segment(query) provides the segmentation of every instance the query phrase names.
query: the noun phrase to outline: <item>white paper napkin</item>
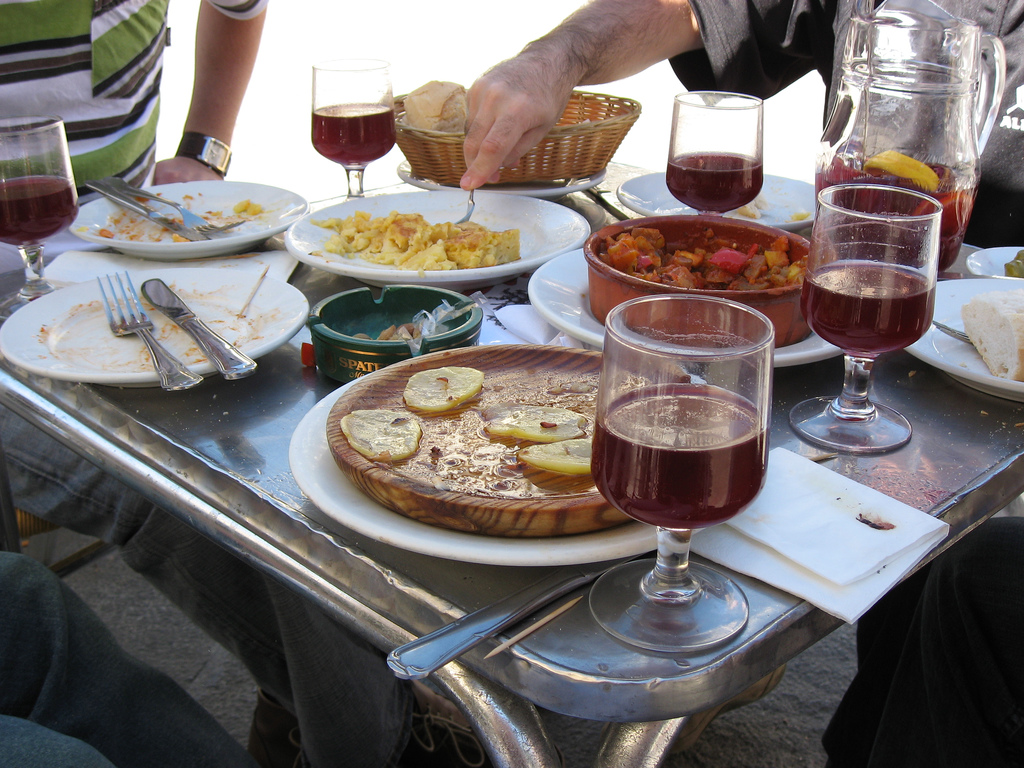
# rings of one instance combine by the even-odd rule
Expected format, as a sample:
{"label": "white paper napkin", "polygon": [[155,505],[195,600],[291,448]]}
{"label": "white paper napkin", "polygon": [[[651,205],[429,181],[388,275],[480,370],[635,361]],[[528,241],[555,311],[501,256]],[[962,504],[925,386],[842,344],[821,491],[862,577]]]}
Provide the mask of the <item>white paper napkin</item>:
{"label": "white paper napkin", "polygon": [[749,508],[725,524],[695,532],[691,549],[701,556],[801,597],[847,622],[854,622],[904,576],[948,533],[948,524],[782,448],[772,450],[765,487]]}
{"label": "white paper napkin", "polygon": [[271,250],[220,257],[171,261],[160,261],[135,257],[115,252],[97,251],[65,251],[45,266],[45,276],[56,282],[71,283],[84,282],[112,272],[183,268],[228,268],[242,270],[259,274],[268,266],[268,277],[286,282],[297,264],[297,259],[285,250]]}
{"label": "white paper napkin", "polygon": [[530,304],[508,303],[506,292],[518,290],[525,292],[525,284],[520,288],[518,282],[515,287],[497,286],[486,293],[476,292],[471,296],[481,307],[485,315],[479,343],[483,345],[492,344],[520,344],[520,343],[574,347],[584,347],[582,343],[559,331],[548,323]]}

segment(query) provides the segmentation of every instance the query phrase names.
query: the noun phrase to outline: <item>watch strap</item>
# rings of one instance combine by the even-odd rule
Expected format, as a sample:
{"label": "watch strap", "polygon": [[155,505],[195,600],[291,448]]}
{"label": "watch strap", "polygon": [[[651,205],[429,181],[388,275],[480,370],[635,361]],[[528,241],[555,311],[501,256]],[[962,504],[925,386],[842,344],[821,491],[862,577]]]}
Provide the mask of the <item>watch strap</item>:
{"label": "watch strap", "polygon": [[216,138],[196,132],[184,132],[175,156],[182,157],[187,157],[197,160],[210,168],[222,176],[226,175],[231,159],[231,149],[226,143]]}

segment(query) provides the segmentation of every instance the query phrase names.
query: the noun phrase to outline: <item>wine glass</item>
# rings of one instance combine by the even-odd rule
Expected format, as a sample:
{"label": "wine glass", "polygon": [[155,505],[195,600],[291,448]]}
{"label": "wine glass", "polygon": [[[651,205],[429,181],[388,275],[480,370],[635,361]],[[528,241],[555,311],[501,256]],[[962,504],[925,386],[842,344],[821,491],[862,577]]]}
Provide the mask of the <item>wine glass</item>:
{"label": "wine glass", "polygon": [[18,293],[4,302],[1,309],[4,315],[40,296],[52,291],[54,287],[44,278],[43,242],[68,227],[78,214],[78,200],[63,121],[59,118],[50,116],[0,117],[0,241],[17,246],[25,267],[26,281]]}
{"label": "wine glass", "polygon": [[396,138],[394,104],[388,62],[368,59],[344,59],[317,64],[313,67],[312,142],[316,150],[325,157],[342,165],[346,169],[349,198],[363,197],[363,171],[370,162],[384,156],[393,148]]}
{"label": "wine glass", "polygon": [[734,93],[714,91],[692,91],[675,96],[666,180],[670,192],[676,199],[701,213],[718,214],[743,206],[756,198],[763,184],[763,101],[756,97]]}
{"label": "wine glass", "polygon": [[909,189],[872,184],[844,184],[820,191],[801,299],[802,311],[813,331],[845,352],[845,378],[842,392],[837,398],[823,397],[803,401],[790,412],[790,423],[798,435],[822,446],[851,453],[879,453],[899,447],[909,440],[913,429],[907,419],[890,407],[872,402],[868,395],[873,362],[881,353],[904,348],[919,339],[929,327],[932,318],[940,238],[941,204],[931,196]]}
{"label": "wine glass", "polygon": [[607,316],[592,454],[592,472],[599,491],[615,508],[642,522],[657,526],[657,557],[653,570],[649,560],[628,562],[613,569],[597,580],[590,594],[591,613],[605,630],[625,642],[648,649],[670,652],[700,649],[726,641],[744,629],[748,615],[747,601],[739,586],[715,569],[689,561],[691,530],[721,523],[742,511],[759,493],[765,478],[770,414],[774,331],[770,321],[758,311],[726,299],[681,295],[643,297],[619,304]]}

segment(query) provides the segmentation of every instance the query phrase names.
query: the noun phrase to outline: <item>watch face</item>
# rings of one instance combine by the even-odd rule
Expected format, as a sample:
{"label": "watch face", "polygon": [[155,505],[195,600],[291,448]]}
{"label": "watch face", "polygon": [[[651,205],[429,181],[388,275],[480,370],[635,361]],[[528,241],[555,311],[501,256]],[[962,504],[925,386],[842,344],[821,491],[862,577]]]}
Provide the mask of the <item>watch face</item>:
{"label": "watch face", "polygon": [[222,175],[226,173],[230,162],[231,150],[225,143],[215,138],[195,133],[186,133],[183,137],[177,153],[178,156],[192,157],[201,162]]}

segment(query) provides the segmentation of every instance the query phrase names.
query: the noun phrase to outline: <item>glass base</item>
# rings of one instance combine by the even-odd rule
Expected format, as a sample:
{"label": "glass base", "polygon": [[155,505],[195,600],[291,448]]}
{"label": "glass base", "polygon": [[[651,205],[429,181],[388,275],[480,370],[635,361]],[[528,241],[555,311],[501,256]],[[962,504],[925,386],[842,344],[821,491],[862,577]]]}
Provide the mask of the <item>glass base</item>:
{"label": "glass base", "polygon": [[699,582],[702,588],[692,602],[656,601],[644,596],[640,581],[652,571],[653,560],[645,559],[623,564],[609,571],[598,579],[592,587],[589,598],[591,611],[598,623],[613,636],[629,644],[650,650],[672,652],[701,650],[727,641],[739,633],[746,625],[749,613],[748,602],[739,586],[722,574],[708,567],[690,562],[690,575]]}
{"label": "glass base", "polygon": [[789,417],[791,426],[798,435],[818,445],[849,453],[881,453],[896,449],[909,441],[912,434],[912,427],[907,419],[890,407],[874,403],[874,415],[863,419],[839,419],[830,407],[835,398],[821,397],[805,401],[792,408]]}

